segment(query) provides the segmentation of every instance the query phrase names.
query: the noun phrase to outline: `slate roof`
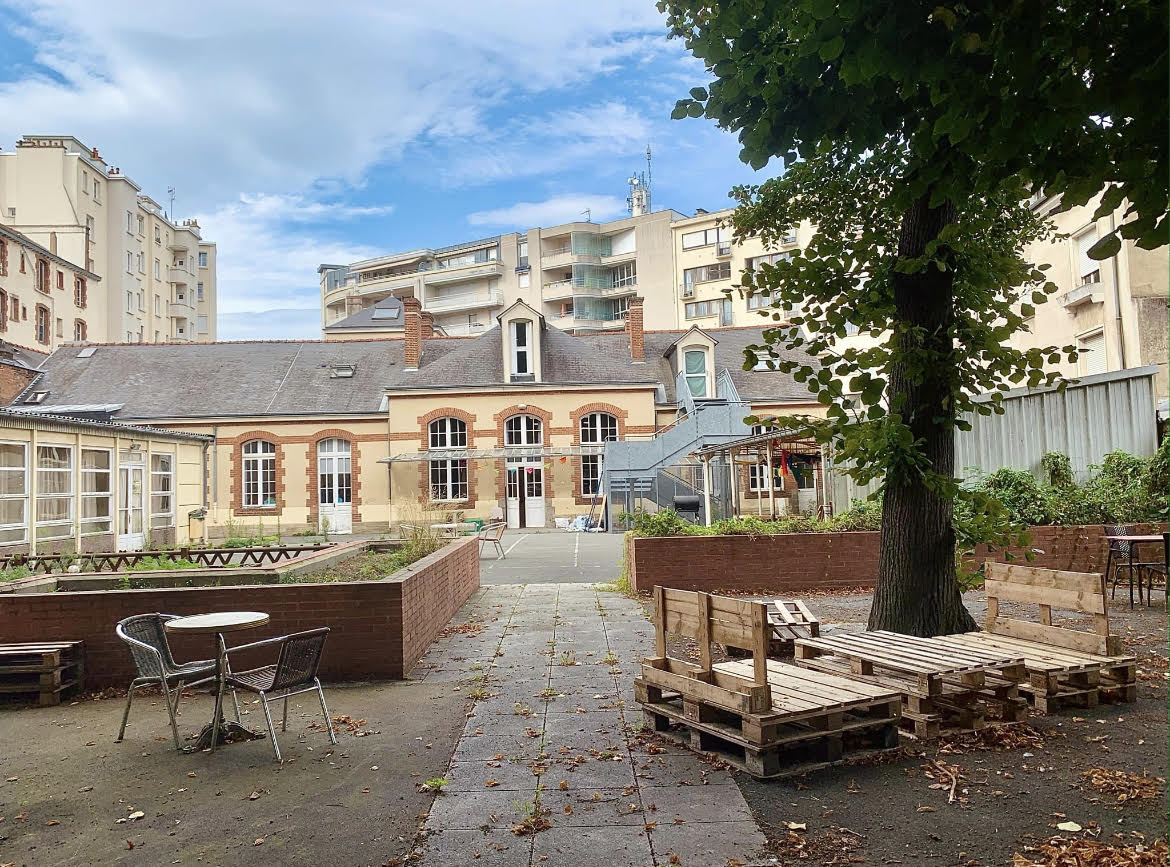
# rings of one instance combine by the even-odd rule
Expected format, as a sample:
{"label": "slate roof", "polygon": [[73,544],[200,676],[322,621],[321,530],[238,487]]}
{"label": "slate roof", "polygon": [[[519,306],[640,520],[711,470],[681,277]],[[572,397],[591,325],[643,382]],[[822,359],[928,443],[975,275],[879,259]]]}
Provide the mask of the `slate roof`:
{"label": "slate roof", "polygon": [[[475,338],[432,338],[425,340],[420,370],[404,370],[402,340],[308,341],[268,341],[204,344],[135,344],[97,345],[90,357],[80,359],[78,345],[61,347],[39,365],[40,374],[12,406],[24,408],[23,395],[44,391],[48,393],[36,410],[51,413],[57,408],[81,405],[121,405],[115,414],[118,421],[278,415],[343,415],[379,413],[385,390],[442,390],[503,384],[501,331],[497,325]],[[574,337],[551,326],[542,331],[542,383],[547,384],[618,384],[664,386],[667,402],[674,401],[674,374],[664,353],[683,331],[645,333],[646,364],[633,364],[629,352],[629,335],[621,331]],[[742,371],[743,347],[760,339],[759,329],[739,328],[706,331],[716,341],[715,370],[728,369],[743,399],[807,402],[812,396],[787,374],[772,371]],[[353,365],[352,377],[335,377],[334,367]],[[807,354],[787,353],[785,357],[808,360]]]}
{"label": "slate roof", "polygon": [[400,330],[405,326],[402,302],[392,296],[325,327],[325,332],[336,332],[354,329],[377,328],[384,330]]}

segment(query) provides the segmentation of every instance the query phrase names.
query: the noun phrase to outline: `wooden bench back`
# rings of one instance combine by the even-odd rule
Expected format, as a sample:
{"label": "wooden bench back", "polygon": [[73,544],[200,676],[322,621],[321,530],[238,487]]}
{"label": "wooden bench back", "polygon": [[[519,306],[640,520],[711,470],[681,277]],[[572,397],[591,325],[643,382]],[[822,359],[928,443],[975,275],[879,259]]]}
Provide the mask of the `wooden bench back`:
{"label": "wooden bench back", "polygon": [[712,669],[712,641],[753,653],[754,684],[763,687],[767,685],[767,661],[770,633],[766,603],[732,598],[700,592],[678,590],[654,586],[656,641],[657,657],[667,657],[666,634],[676,634],[698,641],[700,653],[700,671],[706,672]]}
{"label": "wooden bench back", "polygon": [[[1109,635],[1109,619],[1104,577],[1100,574],[1055,570],[1029,566],[990,562],[985,565],[985,591],[987,599],[987,614],[985,628],[988,633],[1035,641],[1081,652],[1104,655],[1114,655],[1120,652],[1119,638]],[[1092,632],[1052,624],[1052,612],[1054,608],[1093,616]],[[1000,614],[1000,602],[1012,602],[1038,605],[1038,622],[1009,618]]]}

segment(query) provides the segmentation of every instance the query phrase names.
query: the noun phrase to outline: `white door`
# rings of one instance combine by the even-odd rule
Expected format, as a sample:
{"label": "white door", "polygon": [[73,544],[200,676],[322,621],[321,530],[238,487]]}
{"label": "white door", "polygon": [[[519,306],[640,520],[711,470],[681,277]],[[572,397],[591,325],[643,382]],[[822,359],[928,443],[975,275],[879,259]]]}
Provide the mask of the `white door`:
{"label": "white door", "polygon": [[509,461],[506,465],[506,523],[508,528],[516,529],[521,527],[521,503],[519,479],[523,468],[519,465]]}
{"label": "white door", "polygon": [[509,461],[506,466],[506,521],[509,528],[529,528],[545,526],[545,504],[543,492],[543,465],[538,461]]}
{"label": "white door", "polygon": [[144,465],[119,465],[119,495],[117,548],[120,550],[134,551],[143,549],[145,545],[145,513]]}
{"label": "white door", "polygon": [[321,441],[318,445],[318,461],[319,529],[330,534],[344,535],[352,533],[352,498],[351,445],[346,439],[332,438]]}

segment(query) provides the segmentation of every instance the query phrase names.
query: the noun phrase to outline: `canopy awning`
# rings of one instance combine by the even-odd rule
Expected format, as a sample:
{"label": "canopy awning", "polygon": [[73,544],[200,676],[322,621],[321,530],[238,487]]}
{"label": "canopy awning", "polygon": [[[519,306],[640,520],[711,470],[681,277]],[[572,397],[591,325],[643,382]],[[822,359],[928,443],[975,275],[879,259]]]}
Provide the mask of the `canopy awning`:
{"label": "canopy awning", "polygon": [[399,454],[380,459],[379,463],[427,462],[438,460],[475,460],[498,459],[535,460],[550,457],[578,457],[584,455],[602,455],[605,444],[579,444],[564,446],[533,446],[482,448],[463,448],[431,449],[422,451]]}

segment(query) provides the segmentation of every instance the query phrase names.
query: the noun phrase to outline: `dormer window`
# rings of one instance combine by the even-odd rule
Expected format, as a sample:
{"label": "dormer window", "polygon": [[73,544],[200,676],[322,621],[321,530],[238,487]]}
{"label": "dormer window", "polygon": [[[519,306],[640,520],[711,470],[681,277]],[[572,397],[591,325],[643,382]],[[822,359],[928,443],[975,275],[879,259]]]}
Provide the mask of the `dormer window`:
{"label": "dormer window", "polygon": [[532,376],[534,372],[532,356],[531,322],[527,320],[515,320],[510,325],[512,341],[512,376]]}
{"label": "dormer window", "polygon": [[708,388],[707,351],[700,349],[689,349],[684,352],[684,363],[685,377],[691,396],[702,398],[707,396]]}

